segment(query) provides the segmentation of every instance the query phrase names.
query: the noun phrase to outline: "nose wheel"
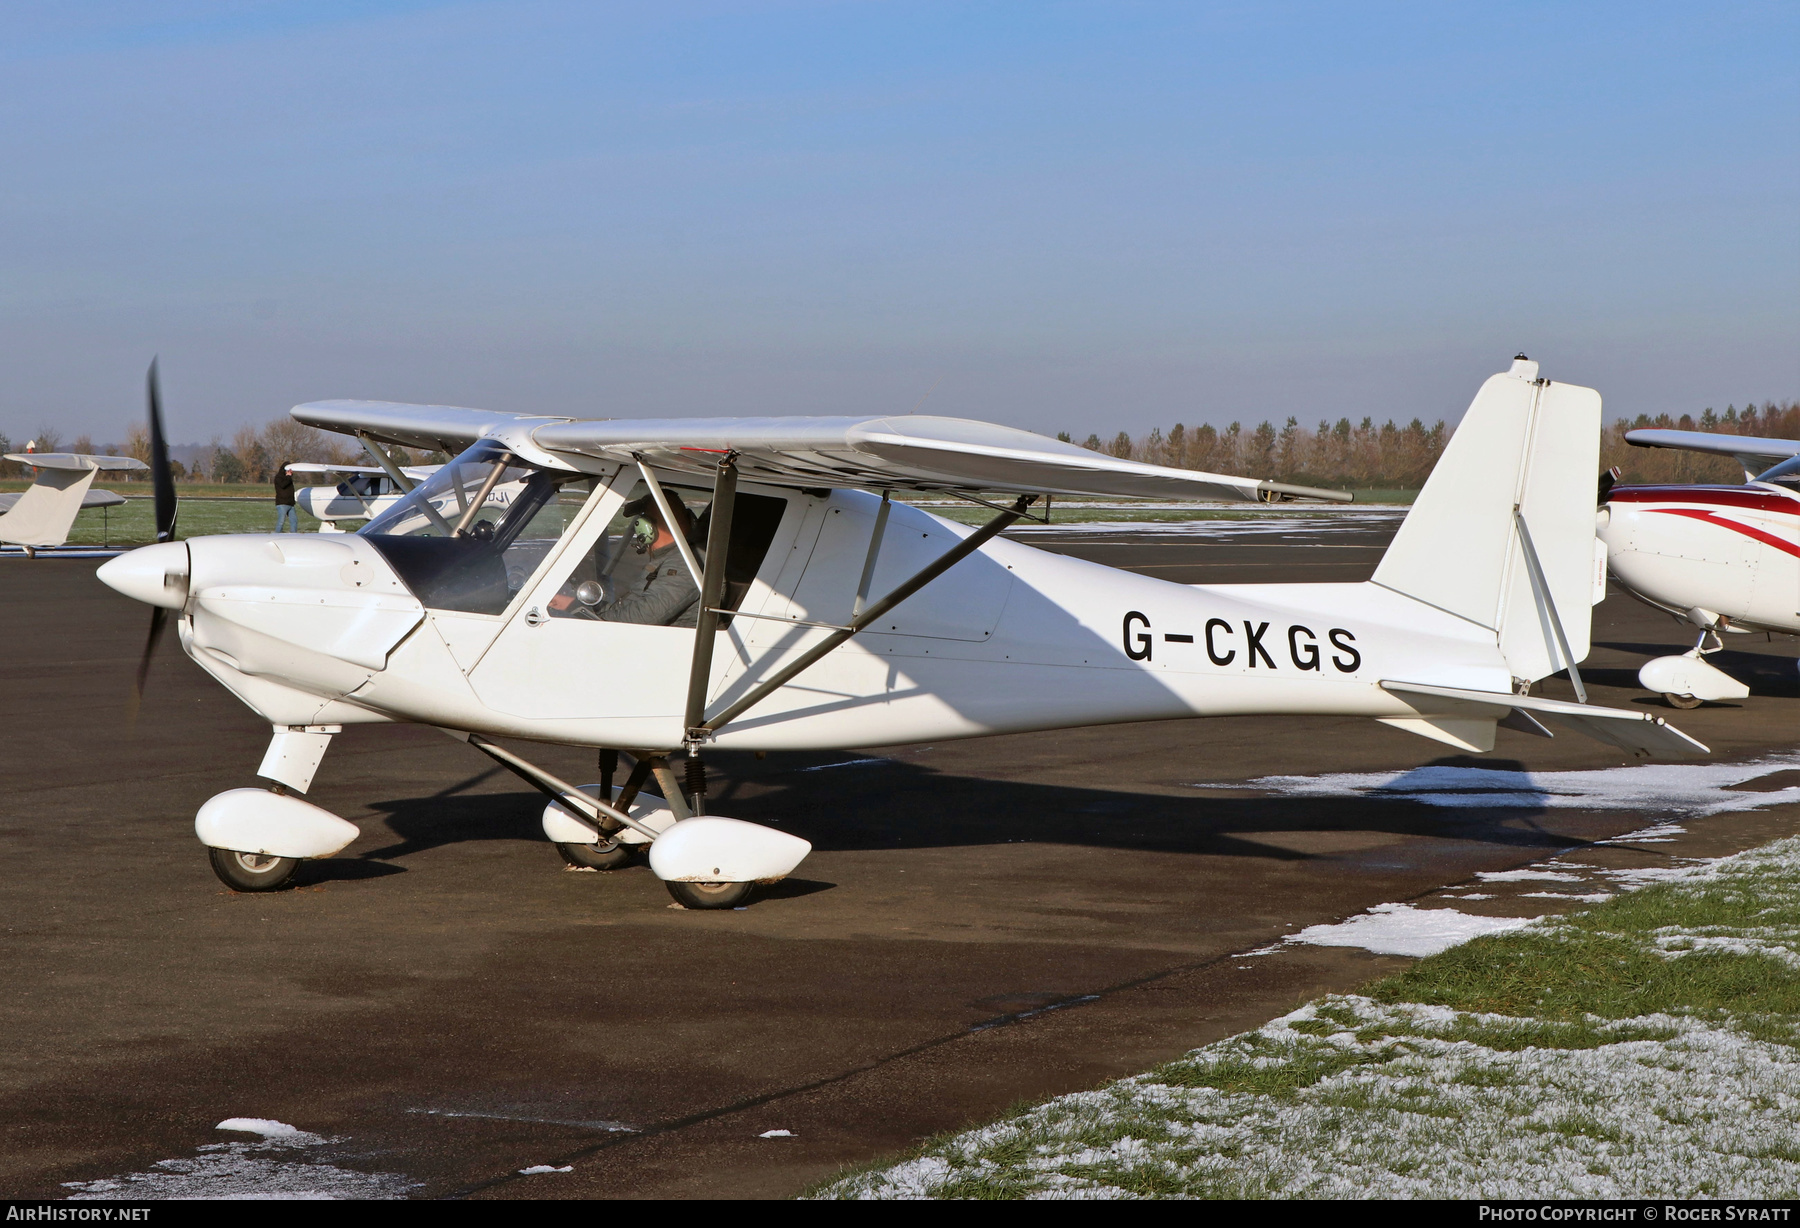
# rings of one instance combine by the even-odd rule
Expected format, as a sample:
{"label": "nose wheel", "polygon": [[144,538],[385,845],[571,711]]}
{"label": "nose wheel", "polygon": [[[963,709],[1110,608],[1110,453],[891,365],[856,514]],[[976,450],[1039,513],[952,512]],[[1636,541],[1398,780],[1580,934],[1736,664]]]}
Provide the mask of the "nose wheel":
{"label": "nose wheel", "polygon": [[235,891],[251,893],[279,890],[289,882],[299,863],[299,859],[213,848],[209,848],[211,866],[218,878]]}

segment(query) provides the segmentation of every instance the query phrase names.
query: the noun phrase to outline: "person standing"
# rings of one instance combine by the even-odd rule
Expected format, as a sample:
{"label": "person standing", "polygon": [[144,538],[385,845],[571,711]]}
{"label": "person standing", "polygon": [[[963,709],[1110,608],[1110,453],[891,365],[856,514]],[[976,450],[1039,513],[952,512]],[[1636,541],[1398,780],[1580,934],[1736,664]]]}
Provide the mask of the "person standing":
{"label": "person standing", "polygon": [[287,468],[287,463],[283,462],[276,467],[273,478],[276,507],[276,533],[282,532],[285,524],[289,531],[299,532],[297,512],[295,505],[295,487],[293,479]]}

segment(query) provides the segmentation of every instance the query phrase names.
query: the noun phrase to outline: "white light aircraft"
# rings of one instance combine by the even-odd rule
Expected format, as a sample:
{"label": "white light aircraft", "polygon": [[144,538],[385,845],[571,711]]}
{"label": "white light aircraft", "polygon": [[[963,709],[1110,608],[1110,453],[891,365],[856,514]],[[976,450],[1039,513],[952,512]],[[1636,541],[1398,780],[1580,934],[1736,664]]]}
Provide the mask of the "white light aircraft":
{"label": "white light aircraft", "polygon": [[1800,635],[1800,442],[1668,429],[1641,429],[1628,432],[1625,439],[1634,446],[1672,448],[1732,456],[1745,471],[1745,485],[1664,485],[1612,486],[1603,495],[1598,532],[1607,549],[1610,571],[1634,596],[1693,624],[1698,630],[1696,646],[1684,655],[1655,658],[1640,670],[1640,682],[1678,708],[1748,696],[1748,687],[1703,660],[1722,647],[1721,634],[1766,631]]}
{"label": "white light aircraft", "polygon": [[[343,480],[334,485],[318,485],[299,488],[295,493],[296,506],[321,522],[321,532],[342,532],[338,521],[372,520],[384,514],[417,485],[428,480],[441,466],[397,466],[383,453],[384,468],[301,462],[287,464],[288,473],[298,476],[319,474],[342,475]],[[523,480],[499,483],[487,496],[487,505],[502,510],[524,491]],[[457,504],[453,495],[447,491],[438,498],[437,511],[447,514]]]}
{"label": "white light aircraft", "polygon": [[[214,536],[141,549],[101,568],[104,582],[179,619],[182,648],[274,728],[259,774],[276,788],[227,790],[201,807],[195,828],[225,882],[244,891],[282,886],[300,858],[331,856],[359,834],[354,825],[302,799],[334,734],[353,721],[430,724],[492,757],[548,795],[544,829],[571,860],[604,868],[648,843],[650,867],[686,907],[727,908],[795,868],[811,846],[776,829],[705,814],[704,749],[831,749],[1109,723],[1242,714],[1361,715],[1469,752],[1492,749],[1497,725],[1551,737],[1550,726],[1576,730],[1633,753],[1684,757],[1707,749],[1651,715],[1587,705],[1580,675],[1597,588],[1593,498],[1601,409],[1595,391],[1543,380],[1525,359],[1487,380],[1369,583],[1184,586],[1045,552],[997,536],[1045,495],[1263,499],[1276,495],[1347,497],[1277,483],[1136,464],[990,423],[934,417],[575,420],[347,400],[297,406],[297,420],[398,445],[453,450],[458,458],[354,536]],[[602,782],[577,787],[496,743],[497,736],[600,749]],[[954,525],[890,497],[920,491],[955,494],[995,510],[979,529]],[[676,626],[609,618],[665,583],[697,593]],[[1579,703],[1528,695],[1530,683],[1567,668]],[[500,514],[482,496],[503,481],[523,482],[523,494]],[[622,787],[610,778],[620,750],[636,761]],[[687,752],[685,789],[668,761]]]}

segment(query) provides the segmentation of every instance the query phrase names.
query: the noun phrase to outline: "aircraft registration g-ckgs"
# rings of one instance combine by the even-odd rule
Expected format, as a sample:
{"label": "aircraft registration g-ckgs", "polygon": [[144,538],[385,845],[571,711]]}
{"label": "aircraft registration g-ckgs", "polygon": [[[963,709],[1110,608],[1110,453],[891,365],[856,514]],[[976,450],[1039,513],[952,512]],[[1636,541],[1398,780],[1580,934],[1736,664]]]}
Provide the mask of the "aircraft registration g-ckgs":
{"label": "aircraft registration g-ckgs", "polygon": [[[225,882],[248,891],[281,886],[299,859],[333,855],[359,834],[351,823],[303,800],[333,735],[349,723],[404,721],[433,725],[497,760],[551,797],[543,826],[571,862],[609,868],[647,843],[649,865],[687,907],[726,908],[794,870],[811,845],[773,828],[705,814],[704,749],[831,749],[1123,722],[1252,714],[1366,716],[1469,752],[1492,749],[1498,724],[1540,735],[1570,727],[1633,753],[1684,757],[1707,749],[1652,715],[1588,706],[1576,664],[1588,654],[1590,611],[1605,583],[1593,527],[1601,400],[1594,391],[1544,380],[1523,357],[1486,382],[1369,583],[1184,586],[1045,552],[997,536],[1047,495],[1348,498],[1272,482],[1134,464],[999,425],[937,417],[577,420],[346,400],[294,408],[299,421],[389,444],[448,451],[457,457],[355,535],[215,536],[142,548],[101,568],[105,583],[178,618],[184,651],[274,728],[259,774],[276,787],[222,792],[202,806],[195,827]],[[498,736],[600,749],[601,783],[577,787],[490,740]],[[924,491],[956,494],[995,510],[978,529],[955,525],[891,497]],[[1529,696],[1530,683],[1567,668],[1581,703]],[[656,626],[639,614],[657,585],[691,598],[658,606]],[[520,495],[498,510],[484,496],[501,482],[520,482]],[[622,785],[611,780],[620,750],[636,761]],[[685,782],[668,764],[686,750]]]}

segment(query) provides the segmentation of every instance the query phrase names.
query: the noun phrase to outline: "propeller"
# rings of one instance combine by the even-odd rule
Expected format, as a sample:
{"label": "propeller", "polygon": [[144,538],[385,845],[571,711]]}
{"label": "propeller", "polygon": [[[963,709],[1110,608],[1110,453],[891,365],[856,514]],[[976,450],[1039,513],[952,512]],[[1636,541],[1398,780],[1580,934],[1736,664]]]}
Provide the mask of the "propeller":
{"label": "propeller", "polygon": [[147,393],[155,522],[157,542],[173,541],[178,510],[162,422],[160,386],[157,360],[153,358],[147,377]]}
{"label": "propeller", "polygon": [[1622,475],[1621,469],[1616,466],[1600,473],[1598,484],[1598,496],[1597,503],[1602,506],[1606,503],[1613,487]]}
{"label": "propeller", "polygon": [[[154,500],[155,540],[159,543],[174,541],[177,516],[177,502],[162,422],[160,384],[157,359],[153,358],[147,376],[148,425],[150,439],[150,461]],[[152,661],[166,626],[169,610],[162,606],[153,606],[148,632],[137,670],[130,710],[131,719],[135,721]]]}

